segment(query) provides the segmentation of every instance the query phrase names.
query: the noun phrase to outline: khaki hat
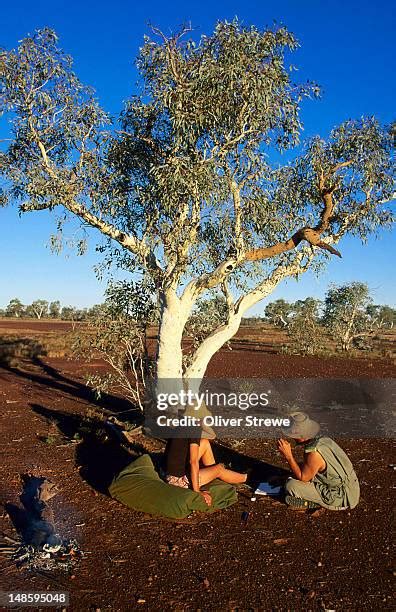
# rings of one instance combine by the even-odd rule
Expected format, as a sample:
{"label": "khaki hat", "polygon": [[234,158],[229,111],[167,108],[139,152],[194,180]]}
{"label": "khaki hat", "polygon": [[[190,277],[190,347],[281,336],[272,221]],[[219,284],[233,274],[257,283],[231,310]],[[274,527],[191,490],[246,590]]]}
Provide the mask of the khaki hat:
{"label": "khaki hat", "polygon": [[311,439],[315,437],[319,433],[320,429],[320,424],[310,418],[306,413],[298,411],[299,412],[294,412],[289,415],[291,422],[290,427],[286,428],[282,428],[282,433],[288,437],[295,438],[302,438]]}

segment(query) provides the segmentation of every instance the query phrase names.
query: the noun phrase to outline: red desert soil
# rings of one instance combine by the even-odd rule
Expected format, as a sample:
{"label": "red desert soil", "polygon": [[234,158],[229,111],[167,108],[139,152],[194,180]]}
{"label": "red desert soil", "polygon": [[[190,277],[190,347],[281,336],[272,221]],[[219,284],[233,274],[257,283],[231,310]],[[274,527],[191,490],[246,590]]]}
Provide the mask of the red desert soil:
{"label": "red desert soil", "polygon": [[58,331],[66,332],[72,330],[72,323],[68,321],[52,321],[44,320],[46,321],[23,319],[25,320],[11,319],[0,320],[0,330],[14,330],[23,331],[28,330],[37,332]]}
{"label": "red desert soil", "polygon": [[[41,363],[22,363],[18,369],[0,368],[0,411],[2,439],[1,503],[17,503],[20,490],[19,474],[30,471],[50,478],[60,486],[61,492],[52,502],[58,530],[64,537],[76,537],[87,554],[73,574],[43,575],[16,568],[3,554],[0,560],[2,590],[67,590],[71,596],[70,611],[101,610],[125,611],[136,610],[379,610],[391,609],[391,582],[396,567],[392,564],[390,539],[396,472],[388,466],[396,461],[392,440],[343,440],[343,445],[352,458],[361,482],[361,502],[355,510],[337,513],[325,513],[316,518],[287,510],[285,506],[264,498],[254,503],[241,495],[237,504],[225,511],[183,524],[163,521],[130,510],[107,497],[106,487],[113,473],[128,461],[125,451],[99,437],[83,432],[73,442],[73,437],[87,413],[92,416],[96,403],[83,384],[81,364],[59,359],[46,359]],[[395,369],[391,362],[374,360],[315,359],[271,355],[243,350],[224,351],[215,357],[208,372],[209,376],[326,377],[394,377]],[[274,442],[252,440],[238,445],[239,454],[217,447],[217,452],[237,467],[247,467],[251,456],[274,465],[284,466],[274,448]],[[142,437],[136,438],[136,451],[161,451],[162,443]],[[4,534],[16,535],[5,511],[0,520],[0,529]],[[247,509],[251,513],[247,525],[241,524],[241,513]],[[118,411],[123,405],[112,402],[106,407]]]}

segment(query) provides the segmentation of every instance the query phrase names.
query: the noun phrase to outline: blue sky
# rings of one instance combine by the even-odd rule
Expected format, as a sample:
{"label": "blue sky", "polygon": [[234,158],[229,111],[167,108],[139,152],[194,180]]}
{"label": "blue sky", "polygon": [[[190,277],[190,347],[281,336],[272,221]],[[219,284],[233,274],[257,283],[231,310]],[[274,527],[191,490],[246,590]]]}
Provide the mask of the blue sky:
{"label": "blue sky", "polygon": [[[49,25],[58,32],[61,46],[74,57],[76,71],[82,81],[95,87],[102,105],[111,113],[116,114],[124,102],[135,90],[136,74],[132,65],[150,22],[166,31],[175,30],[183,21],[191,21],[199,33],[211,33],[217,20],[238,17],[246,23],[262,27],[276,22],[285,24],[300,39],[301,47],[293,56],[292,62],[299,67],[298,79],[313,79],[323,87],[322,101],[306,103],[302,114],[306,137],[317,133],[326,136],[332,127],[348,118],[374,114],[385,124],[395,119],[394,50],[395,14],[394,3],[390,0],[371,1],[367,0],[332,0],[243,1],[211,2],[206,1],[137,3],[124,0],[103,1],[99,0],[40,1],[20,0],[3,6],[0,17],[0,47],[14,47],[20,39],[37,28]],[[96,237],[93,233],[88,253],[83,258],[66,252],[56,256],[49,251],[48,240],[54,229],[53,219],[46,211],[19,217],[15,208],[0,209],[0,308],[16,295],[26,304],[37,298],[60,299],[63,304],[87,306],[101,301],[105,284],[97,281],[92,268],[98,259],[94,249]],[[322,298],[328,284],[359,280],[367,282],[373,291],[375,302],[395,305],[396,301],[395,264],[395,232],[387,232],[378,240],[372,238],[365,247],[356,240],[346,239],[342,245],[343,259],[334,258],[319,279],[308,272],[298,283],[290,281],[280,286],[270,299],[281,297],[292,300],[312,295]],[[263,305],[254,309],[256,313],[263,309]]]}

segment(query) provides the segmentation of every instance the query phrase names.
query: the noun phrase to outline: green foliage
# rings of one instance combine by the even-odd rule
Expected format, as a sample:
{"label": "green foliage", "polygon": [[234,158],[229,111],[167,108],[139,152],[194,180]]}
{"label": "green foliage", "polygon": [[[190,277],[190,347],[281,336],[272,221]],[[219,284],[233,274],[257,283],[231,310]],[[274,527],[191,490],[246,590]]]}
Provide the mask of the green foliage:
{"label": "green foliage", "polygon": [[197,347],[212,330],[220,325],[225,324],[228,318],[228,309],[226,299],[221,295],[215,295],[212,297],[198,300],[191,316],[188,321],[186,328],[186,332],[192,341],[194,347]]}
{"label": "green foliage", "polygon": [[288,318],[292,311],[292,304],[291,304],[283,299],[279,299],[266,305],[265,312],[265,316],[268,321],[269,322],[278,327],[286,328],[288,324]]}
{"label": "green foliage", "polygon": [[[144,225],[148,217],[154,219],[151,229],[155,244],[164,244],[167,262],[178,265],[184,270],[187,264],[201,270],[205,264],[213,265],[224,259],[231,248],[237,249],[241,236],[235,236],[235,212],[230,193],[231,179],[244,184],[243,234],[249,243],[255,217],[263,215],[267,198],[265,182],[272,176],[263,151],[264,146],[284,148],[297,143],[301,126],[298,116],[300,100],[316,91],[314,86],[293,84],[284,63],[284,54],[297,46],[295,38],[285,29],[262,32],[253,27],[248,28],[235,21],[218,24],[212,36],[203,36],[198,43],[183,39],[181,33],[166,41],[161,34],[158,42],[147,37],[137,62],[143,81],[143,94],[131,99],[122,115],[123,136],[114,143],[110,158],[116,170],[121,170],[123,189],[127,183],[135,204],[128,207],[129,225],[135,227]],[[267,235],[277,227],[278,220],[268,213],[265,217]],[[185,246],[190,241],[190,257],[185,252]],[[263,223],[258,231],[265,231]]]}
{"label": "green foliage", "polygon": [[369,304],[366,309],[367,314],[369,315],[372,320],[377,320],[379,324],[382,328],[389,329],[393,328],[396,323],[396,309],[386,305],[379,305]]}
{"label": "green foliage", "polygon": [[300,354],[321,354],[329,348],[328,342],[329,336],[334,339],[340,349],[348,351],[352,348],[366,349],[371,347],[377,333],[381,330],[391,329],[396,321],[396,310],[386,305],[373,305],[369,289],[366,283],[353,282],[342,286],[331,286],[326,294],[324,303],[311,297],[291,303],[281,299],[271,302],[266,306],[265,313],[266,319],[275,326],[285,330],[291,340],[291,344],[285,347],[285,351]]}
{"label": "green foliage", "polygon": [[[21,212],[62,206],[54,245],[59,243],[63,223],[70,212],[102,231],[109,240],[110,260],[130,269],[148,268],[159,288],[193,272],[205,272],[233,253],[241,256],[246,250],[282,241],[299,228],[317,222],[323,203],[318,178],[322,173],[327,188],[336,188],[337,208],[324,237],[352,232],[365,239],[370,232],[390,223],[390,213],[382,203],[393,194],[394,182],[390,153],[393,136],[372,118],[346,122],[333,131],[328,142],[317,137],[307,144],[304,154],[280,170],[271,164],[265,152],[297,145],[301,128],[299,114],[301,101],[320,92],[314,83],[294,83],[285,57],[299,46],[294,36],[284,27],[264,31],[234,22],[218,22],[213,35],[187,39],[185,29],[169,38],[153,28],[153,38],[146,37],[137,60],[142,90],[128,101],[117,125],[112,126],[89,88],[82,85],[73,71],[72,59],[60,49],[56,34],[47,27],[24,39],[16,50],[2,51],[0,67],[0,112],[11,117],[14,140],[0,156],[0,170],[5,186],[0,199],[19,203]],[[258,274],[257,268],[237,266],[234,278]],[[155,277],[154,257],[164,271]],[[85,249],[85,238],[75,242],[81,252]],[[112,239],[122,245],[129,253],[114,247]]]}
{"label": "green foliage", "polygon": [[309,297],[304,300],[298,300],[294,303],[290,303],[282,299],[277,300],[268,304],[265,310],[265,315],[268,321],[286,331],[291,341],[291,343],[284,348],[284,352],[308,355],[313,355],[322,353],[325,348],[325,336],[323,328],[320,323],[320,314],[321,302],[311,297]]}
{"label": "green foliage", "polygon": [[49,304],[46,300],[39,299],[34,301],[30,305],[26,307],[25,315],[29,317],[30,316],[34,318],[40,319],[44,317],[48,316],[48,312]]}
{"label": "green foliage", "polygon": [[[27,318],[35,318],[40,319],[46,317],[53,319],[59,319],[76,322],[85,320],[89,317],[99,317],[105,308],[109,308],[109,301],[106,306],[100,303],[89,308],[78,308],[71,306],[62,306],[59,300],[51,302],[42,299],[34,300],[30,305],[24,305],[18,298],[14,298],[9,303],[5,309],[0,309],[0,316],[4,317]],[[136,284],[122,283],[117,286],[109,284],[107,295],[118,291],[119,295],[117,308],[121,308],[121,301],[125,301],[125,297],[124,292],[129,291],[134,294],[134,307],[136,311],[139,309],[147,315],[148,321],[155,315],[149,313],[149,308],[157,309],[153,301],[149,307],[143,294],[142,289],[136,289]],[[114,295],[112,301],[113,308],[116,308]],[[142,305],[138,306],[141,299]]]}
{"label": "green foliage", "polygon": [[[107,118],[94,99],[92,90],[82,85],[72,70],[72,59],[59,48],[57,35],[47,27],[21,41],[17,50],[1,52],[1,112],[13,111],[12,124],[15,139],[0,160],[0,166],[13,182],[9,196],[16,199],[26,197],[25,209],[57,206],[68,194],[67,181],[76,178],[72,159],[79,151],[82,170],[86,180],[92,175],[95,140],[98,136],[98,128],[106,122]],[[43,166],[38,144],[38,138],[51,158],[53,165],[60,169],[59,180],[52,180]]]}
{"label": "green foliage", "polygon": [[49,314],[50,318],[57,319],[61,318],[60,317],[61,306],[60,301],[56,300],[58,301],[54,301],[49,304]]}
{"label": "green foliage", "polygon": [[[278,197],[293,192],[293,205],[302,211],[306,208],[308,201],[311,205],[311,211],[315,216],[323,205],[318,188],[318,179],[323,172],[325,189],[334,189],[337,205],[336,210],[331,219],[331,232],[336,235],[345,233],[345,230],[365,241],[370,233],[374,232],[380,227],[387,227],[392,221],[392,213],[385,203],[392,199],[395,188],[395,169],[392,148],[393,143],[390,131],[382,128],[374,116],[357,120],[348,120],[333,130],[328,141],[316,136],[307,144],[305,152],[293,165],[280,171],[279,180],[283,186],[278,192]],[[342,164],[346,164],[336,174],[331,170]]]}
{"label": "green foliage", "polygon": [[362,348],[370,346],[367,342],[378,331],[382,324],[375,314],[372,307],[372,299],[368,285],[360,282],[354,282],[344,285],[331,287],[328,291],[325,298],[325,304],[323,316],[323,322],[341,349],[348,352],[353,345]]}
{"label": "green foliage", "polygon": [[151,292],[152,287],[149,282],[132,282],[120,281],[111,283],[107,289],[105,303],[99,307],[93,309],[85,324],[76,332],[73,345],[74,355],[88,362],[94,359],[101,358],[109,368],[105,373],[93,373],[88,376],[87,381],[99,397],[104,393],[120,394],[128,399],[135,406],[143,410],[146,381],[151,369],[151,364],[147,350],[147,327],[156,320],[157,312],[156,305]]}
{"label": "green foliage", "polygon": [[61,308],[60,315],[62,320],[70,321],[74,322],[81,321],[85,320],[87,316],[87,309],[79,309],[72,306],[65,306]]}
{"label": "green foliage", "polygon": [[13,298],[15,299],[11,299],[5,310],[5,316],[8,317],[13,317],[18,318],[22,317],[24,312],[25,308],[21,301],[17,298]]}
{"label": "green foliage", "polygon": [[323,353],[325,349],[326,339],[323,327],[320,324],[320,310],[321,302],[310,297],[304,300],[298,300],[291,306],[292,314],[287,327],[287,332],[291,340],[291,351],[303,355],[317,355]]}
{"label": "green foliage", "polygon": [[150,280],[147,278],[140,282],[126,281],[110,282],[105,293],[105,303],[102,308],[106,312],[115,318],[120,316],[134,321],[134,323],[144,328],[156,321],[158,318],[158,310],[155,293],[155,289]]}

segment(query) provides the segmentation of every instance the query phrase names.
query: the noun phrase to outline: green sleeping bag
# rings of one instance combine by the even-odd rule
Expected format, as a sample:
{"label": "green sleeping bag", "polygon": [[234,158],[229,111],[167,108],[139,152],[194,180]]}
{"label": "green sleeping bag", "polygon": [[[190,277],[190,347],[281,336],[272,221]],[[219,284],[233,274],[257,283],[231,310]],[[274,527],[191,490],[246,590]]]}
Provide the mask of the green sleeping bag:
{"label": "green sleeping bag", "polygon": [[185,518],[194,511],[205,512],[209,513],[217,510],[226,508],[237,501],[237,494],[234,486],[215,480],[204,488],[210,492],[213,502],[209,508],[200,494],[189,489],[185,489],[167,484],[160,478],[155,469],[150,456],[146,454],[133,461],[114,478],[109,488],[109,492],[112,497],[132,509],[158,516],[176,519]]}

